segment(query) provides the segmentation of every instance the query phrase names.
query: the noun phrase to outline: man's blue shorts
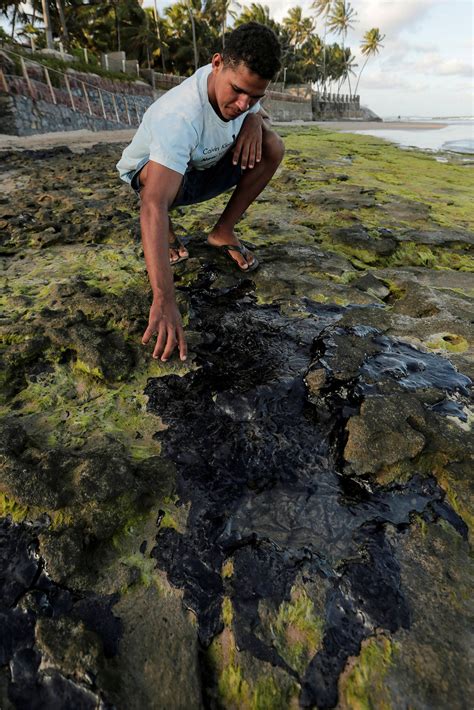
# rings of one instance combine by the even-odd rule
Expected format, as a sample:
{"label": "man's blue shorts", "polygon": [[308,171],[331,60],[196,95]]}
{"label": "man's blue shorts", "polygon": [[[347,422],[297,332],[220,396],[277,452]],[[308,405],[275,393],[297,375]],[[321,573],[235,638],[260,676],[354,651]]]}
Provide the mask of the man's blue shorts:
{"label": "man's blue shorts", "polygon": [[[181,187],[171,207],[172,208],[194,204],[208,200],[236,186],[242,175],[241,165],[233,165],[232,161],[233,155],[230,149],[215,165],[203,170],[199,170],[192,168],[184,174]],[[131,176],[131,186],[139,196],[141,186],[139,180],[139,174],[148,161],[147,158],[134,172]]]}

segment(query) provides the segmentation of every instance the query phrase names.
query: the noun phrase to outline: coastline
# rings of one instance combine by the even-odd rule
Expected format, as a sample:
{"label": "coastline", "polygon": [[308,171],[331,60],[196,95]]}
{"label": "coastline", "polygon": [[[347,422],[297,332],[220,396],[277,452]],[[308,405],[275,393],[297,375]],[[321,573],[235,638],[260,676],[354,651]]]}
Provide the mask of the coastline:
{"label": "coastline", "polygon": [[[349,132],[367,130],[439,130],[447,127],[450,124],[443,122],[433,122],[395,121],[382,122],[374,121],[356,121],[328,121],[306,122],[299,125],[312,125],[336,131],[342,131]],[[277,125],[296,125],[296,122],[291,123],[279,124]]]}
{"label": "coastline", "polygon": [[[84,129],[76,131],[66,131],[25,136],[19,136],[0,134],[0,151],[11,150],[36,150],[66,145],[72,150],[83,150],[98,144],[129,142],[135,133],[137,129],[122,129],[114,131],[100,131],[96,132]],[[315,126],[339,132],[346,131],[352,132],[363,130],[437,130],[447,127],[448,123],[416,122],[400,121],[392,122],[340,121],[312,122],[294,121],[292,122],[274,122],[275,127],[290,127]]]}

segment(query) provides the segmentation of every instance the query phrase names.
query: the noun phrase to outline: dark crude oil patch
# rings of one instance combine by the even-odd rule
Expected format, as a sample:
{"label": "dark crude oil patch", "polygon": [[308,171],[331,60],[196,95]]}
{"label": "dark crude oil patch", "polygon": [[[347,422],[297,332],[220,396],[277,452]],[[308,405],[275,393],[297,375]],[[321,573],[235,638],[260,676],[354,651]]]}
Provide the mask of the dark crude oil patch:
{"label": "dark crude oil patch", "polygon": [[[466,525],[444,500],[444,493],[433,479],[414,475],[407,483],[378,486],[340,474],[340,437],[333,435],[363,396],[364,361],[344,392],[331,399],[329,383],[326,392],[334,417],[319,417],[316,405],[310,400],[304,378],[316,353],[343,313],[343,309],[307,302],[307,317],[299,320],[282,316],[276,306],[256,306],[244,283],[232,290],[210,291],[201,281],[200,288],[190,290],[193,327],[205,336],[195,348],[199,368],[183,377],[167,376],[148,381],[149,409],[159,414],[169,428],[158,435],[165,455],[177,464],[179,504],[191,503],[186,532],[160,527],[152,554],[172,584],[184,590],[184,604],[196,614],[200,641],[205,648],[223,628],[222,605],[224,593],[232,598],[233,630],[238,648],[283,669],[301,683],[300,704],[304,707],[333,708],[338,702],[337,683],[349,657],[359,654],[362,641],[381,629],[391,633],[410,626],[410,603],[402,587],[396,548],[396,537],[404,534],[416,513],[431,522],[441,517],[465,537]],[[298,575],[328,587],[322,646],[300,675],[260,633],[259,601],[268,600],[276,607],[290,599],[290,591]],[[414,348],[409,350],[410,363],[404,362],[405,346],[365,330],[361,335],[379,338],[372,350],[370,365],[371,382],[379,376],[395,378],[383,357],[398,357],[400,370],[413,369]],[[426,374],[431,388],[441,387],[435,362],[443,369],[446,361],[433,356]],[[233,576],[224,580],[221,572],[225,561],[233,560]],[[350,407],[340,406],[342,396]],[[212,707],[212,693],[205,702]]]}
{"label": "dark crude oil patch", "polygon": [[44,569],[44,562],[38,554],[38,534],[48,526],[49,522],[46,518],[35,523],[16,524],[4,517],[0,523],[0,666],[10,665],[10,679],[7,695],[15,708],[33,710],[44,708],[75,708],[83,710],[106,710],[112,707],[105,699],[93,676],[79,682],[52,668],[45,670],[41,668],[42,655],[36,644],[35,631],[39,622],[46,620],[57,621],[68,618],[73,624],[82,622],[87,629],[95,633],[101,640],[105,656],[110,658],[118,652],[118,645],[122,630],[121,620],[113,614],[112,608],[119,598],[118,594],[105,596],[84,592],[76,592],[52,581]]}

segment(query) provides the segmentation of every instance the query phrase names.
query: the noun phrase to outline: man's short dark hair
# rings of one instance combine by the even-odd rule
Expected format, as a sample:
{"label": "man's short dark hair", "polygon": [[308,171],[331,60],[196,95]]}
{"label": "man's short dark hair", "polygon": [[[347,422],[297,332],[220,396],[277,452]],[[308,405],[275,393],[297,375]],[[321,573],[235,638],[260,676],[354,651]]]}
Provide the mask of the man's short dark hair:
{"label": "man's short dark hair", "polygon": [[261,78],[271,80],[281,68],[281,48],[275,32],[268,26],[255,22],[250,22],[241,25],[230,33],[226,38],[225,47],[222,52],[224,65],[236,66],[240,63],[244,63],[252,72],[258,74]]}

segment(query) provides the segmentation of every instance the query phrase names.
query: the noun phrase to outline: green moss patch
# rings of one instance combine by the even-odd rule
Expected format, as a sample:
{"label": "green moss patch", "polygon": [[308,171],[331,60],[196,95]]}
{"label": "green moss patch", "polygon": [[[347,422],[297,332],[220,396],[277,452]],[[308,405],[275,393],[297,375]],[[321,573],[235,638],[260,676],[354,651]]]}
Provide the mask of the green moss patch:
{"label": "green moss patch", "polygon": [[394,652],[391,642],[386,637],[379,637],[375,639],[370,639],[363,644],[359,657],[353,660],[350,667],[341,678],[340,687],[341,707],[348,710],[391,710],[392,706],[389,692],[385,684],[385,677],[392,662],[392,656]]}

